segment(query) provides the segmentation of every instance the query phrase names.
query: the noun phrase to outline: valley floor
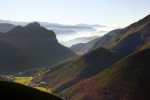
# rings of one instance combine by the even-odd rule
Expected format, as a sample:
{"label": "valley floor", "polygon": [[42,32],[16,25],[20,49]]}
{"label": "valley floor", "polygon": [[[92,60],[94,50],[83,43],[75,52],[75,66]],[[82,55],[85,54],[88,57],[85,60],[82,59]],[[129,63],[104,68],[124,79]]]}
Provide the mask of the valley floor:
{"label": "valley floor", "polygon": [[[0,75],[3,77],[7,79],[13,81],[11,82],[15,82],[25,85],[32,87],[33,87],[42,91],[46,92],[51,93],[50,89],[44,88],[45,87],[40,87],[39,84],[32,83],[32,81],[33,77],[13,77],[11,74],[10,76],[4,75]],[[44,82],[42,82],[40,83],[44,84]]]}

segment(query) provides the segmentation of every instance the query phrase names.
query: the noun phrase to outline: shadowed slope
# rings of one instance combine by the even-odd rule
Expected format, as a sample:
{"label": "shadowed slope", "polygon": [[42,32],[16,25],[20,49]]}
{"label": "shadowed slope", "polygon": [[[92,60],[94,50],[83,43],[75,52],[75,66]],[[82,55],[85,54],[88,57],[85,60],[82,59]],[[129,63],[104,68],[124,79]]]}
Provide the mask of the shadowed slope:
{"label": "shadowed slope", "polygon": [[150,61],[149,63],[150,55],[150,49],[146,49],[132,54],[119,61],[112,66],[106,69],[100,73],[95,76],[76,84],[69,88],[63,91],[59,94],[60,96],[70,100],[85,100],[83,99],[90,100],[149,100],[150,98],[150,72],[149,74],[150,66]]}
{"label": "shadowed slope", "polygon": [[10,74],[7,72],[17,72],[22,71],[27,69],[40,68],[51,66],[57,64],[63,60],[69,57],[75,56],[76,55],[73,51],[66,47],[65,47],[58,43],[56,36],[54,32],[46,29],[45,28],[40,26],[37,22],[29,24],[28,25],[24,27],[21,26],[17,26],[8,32],[4,34],[0,34],[1,35],[0,40],[1,53],[0,60],[1,72],[7,73]]}
{"label": "shadowed slope", "polygon": [[44,92],[41,91],[34,88],[22,85],[18,83],[9,82],[3,81],[0,80],[0,90],[1,98],[5,99],[6,100],[11,100],[9,99],[18,100],[64,100],[54,95]]}
{"label": "shadowed slope", "polygon": [[45,77],[49,74],[63,67],[72,62],[76,59],[80,57],[81,56],[74,56],[69,58],[65,60],[64,60],[60,63],[54,66],[43,68],[38,69],[26,70],[22,72],[21,72],[18,74],[14,74],[13,77],[22,77],[20,76],[27,77],[34,76],[34,82],[39,82],[39,79],[42,77],[40,76]]}

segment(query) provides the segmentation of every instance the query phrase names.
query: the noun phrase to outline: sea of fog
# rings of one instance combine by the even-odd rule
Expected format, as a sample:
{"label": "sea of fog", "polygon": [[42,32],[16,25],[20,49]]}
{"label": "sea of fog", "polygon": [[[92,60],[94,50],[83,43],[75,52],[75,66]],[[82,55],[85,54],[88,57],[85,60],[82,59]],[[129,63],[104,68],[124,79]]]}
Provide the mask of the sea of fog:
{"label": "sea of fog", "polygon": [[110,27],[102,28],[95,28],[92,30],[84,29],[80,28],[82,29],[75,29],[65,28],[67,29],[63,28],[50,27],[46,27],[47,29],[52,30],[55,32],[56,36],[56,37],[59,42],[60,43],[65,46],[69,47],[75,44],[80,43],[86,43],[96,38],[101,37],[105,34],[112,30],[116,29],[118,28],[108,28]]}

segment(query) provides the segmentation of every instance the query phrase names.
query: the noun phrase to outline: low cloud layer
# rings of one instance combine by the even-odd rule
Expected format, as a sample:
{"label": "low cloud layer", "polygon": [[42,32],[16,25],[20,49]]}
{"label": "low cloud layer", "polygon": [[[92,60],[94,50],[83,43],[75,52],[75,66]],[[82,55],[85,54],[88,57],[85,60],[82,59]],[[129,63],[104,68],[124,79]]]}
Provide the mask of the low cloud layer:
{"label": "low cloud layer", "polygon": [[[74,44],[81,43],[85,43],[98,37],[102,36],[108,32],[114,29],[117,29],[115,28],[110,28],[104,25],[97,25],[99,24],[91,25],[85,24],[69,25],[64,25],[56,23],[41,22],[35,21],[37,22],[42,26],[48,29],[49,30],[53,30],[56,34],[56,36],[59,42],[64,45],[68,47],[69,47]],[[9,23],[15,25],[19,25],[24,26],[32,22],[18,22],[6,20],[0,20],[0,23]]]}

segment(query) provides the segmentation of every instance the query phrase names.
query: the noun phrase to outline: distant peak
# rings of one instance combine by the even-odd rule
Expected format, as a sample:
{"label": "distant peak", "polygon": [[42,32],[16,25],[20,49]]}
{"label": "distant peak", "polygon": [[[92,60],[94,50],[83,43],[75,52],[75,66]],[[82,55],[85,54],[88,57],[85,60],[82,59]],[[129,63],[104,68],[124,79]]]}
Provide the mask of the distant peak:
{"label": "distant peak", "polygon": [[19,27],[23,27],[20,25],[16,26]]}
{"label": "distant peak", "polygon": [[36,22],[32,22],[34,23],[30,23],[32,24],[40,26],[40,24]]}
{"label": "distant peak", "polygon": [[15,29],[22,29],[23,27],[19,25],[14,28]]}
{"label": "distant peak", "polygon": [[30,23],[27,25],[25,26],[40,26],[40,24],[36,22],[32,22],[34,23]]}

